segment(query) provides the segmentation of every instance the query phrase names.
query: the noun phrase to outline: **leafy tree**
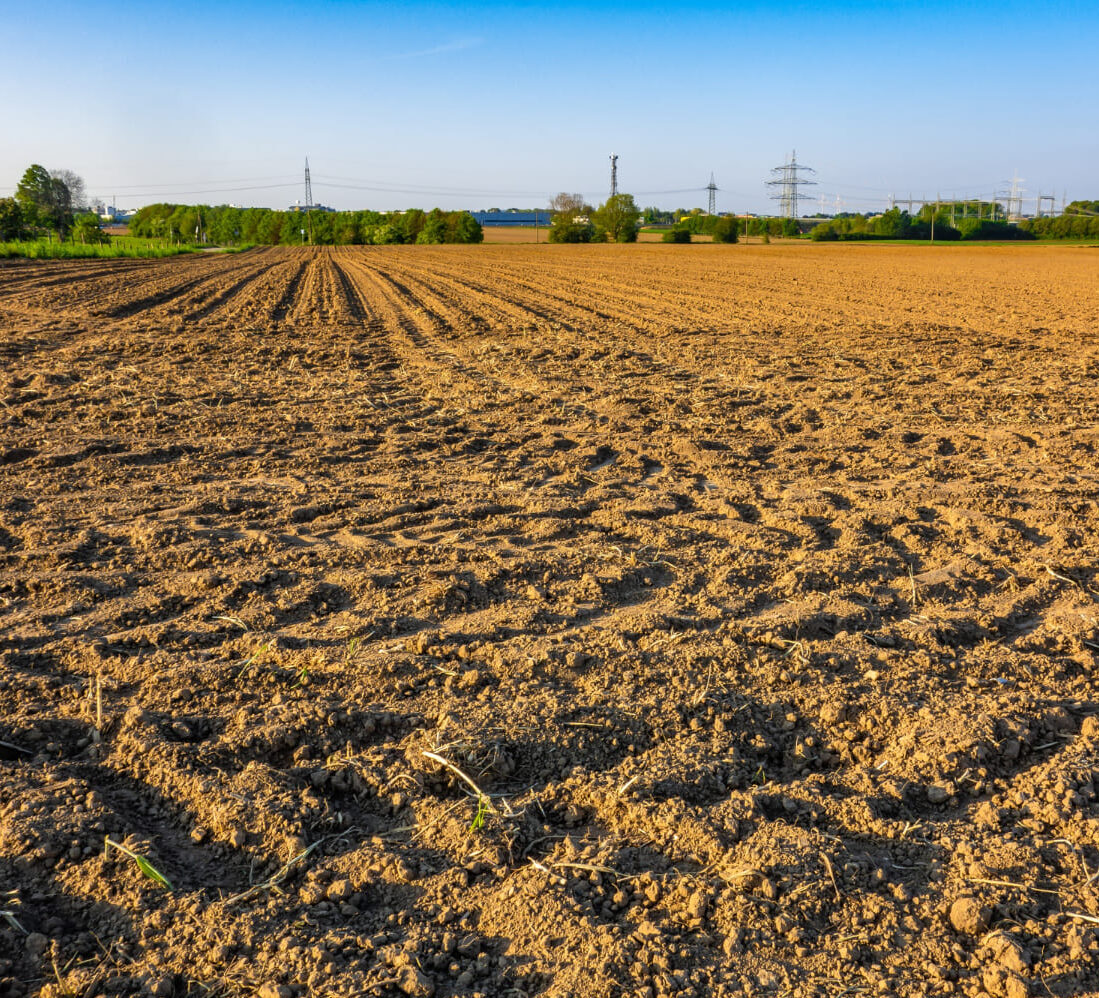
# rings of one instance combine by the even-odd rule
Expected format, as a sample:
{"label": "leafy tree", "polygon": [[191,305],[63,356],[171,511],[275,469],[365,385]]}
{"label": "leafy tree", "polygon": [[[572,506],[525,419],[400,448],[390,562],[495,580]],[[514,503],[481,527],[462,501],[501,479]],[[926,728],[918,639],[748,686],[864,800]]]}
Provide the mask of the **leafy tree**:
{"label": "leafy tree", "polygon": [[483,227],[468,211],[448,213],[446,242],[465,244],[482,243],[484,238]]}
{"label": "leafy tree", "polygon": [[626,194],[617,194],[610,197],[593,215],[593,222],[604,229],[611,240],[619,243],[636,242],[641,212],[637,206],[632,195]]}
{"label": "leafy tree", "polygon": [[547,239],[554,243],[578,243],[593,241],[594,227],[591,221],[592,208],[586,204],[582,195],[562,192],[550,200],[550,208],[554,212]]}
{"label": "leafy tree", "polygon": [[663,243],[688,244],[691,242],[691,232],[686,228],[677,226],[663,233],[661,240]]}
{"label": "leafy tree", "polygon": [[908,212],[897,208],[892,208],[881,215],[876,221],[873,227],[873,234],[886,238],[903,239],[909,235],[911,228],[911,219]]}
{"label": "leafy tree", "polygon": [[72,224],[72,201],[70,192],[63,180],[54,177],[42,165],[34,164],[26,170],[17,187],[15,198],[19,203],[28,226],[55,231],[60,239]]}
{"label": "leafy tree", "polygon": [[736,243],[738,239],[739,226],[738,221],[734,216],[721,216],[713,220],[711,228],[712,238],[715,243]]}
{"label": "leafy tree", "polygon": [[72,230],[73,241],[83,244],[105,244],[110,242],[110,236],[102,230],[99,217],[95,213],[87,212],[76,217]]}
{"label": "leafy tree", "polygon": [[440,209],[435,208],[426,217],[422,228],[415,239],[418,244],[442,244],[446,238],[446,217]]}
{"label": "leafy tree", "polygon": [[19,202],[14,198],[0,198],[0,241],[14,241],[22,238],[24,234],[23,212]]}
{"label": "leafy tree", "polygon": [[651,205],[642,210],[642,221],[646,224],[669,224],[674,223],[676,217],[673,212],[663,210]]}

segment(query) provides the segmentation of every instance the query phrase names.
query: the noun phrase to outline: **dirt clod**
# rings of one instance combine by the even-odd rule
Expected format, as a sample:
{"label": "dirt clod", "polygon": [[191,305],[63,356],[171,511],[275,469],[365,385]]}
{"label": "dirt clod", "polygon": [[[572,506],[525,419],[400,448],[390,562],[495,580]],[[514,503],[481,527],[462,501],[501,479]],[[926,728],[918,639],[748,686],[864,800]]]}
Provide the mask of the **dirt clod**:
{"label": "dirt clod", "polygon": [[991,917],[991,909],[972,897],[963,897],[954,901],[950,908],[949,919],[952,926],[959,933],[970,936],[976,936],[987,930]]}

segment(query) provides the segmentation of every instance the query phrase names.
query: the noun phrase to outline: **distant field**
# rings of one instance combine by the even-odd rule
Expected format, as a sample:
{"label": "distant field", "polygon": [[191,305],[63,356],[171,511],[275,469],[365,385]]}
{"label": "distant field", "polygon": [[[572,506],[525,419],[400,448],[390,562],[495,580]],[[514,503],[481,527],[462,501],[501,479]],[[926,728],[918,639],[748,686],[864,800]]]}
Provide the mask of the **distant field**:
{"label": "distant field", "polygon": [[[537,229],[530,227],[502,227],[484,226],[484,243],[495,244],[542,243],[548,242],[548,228],[544,227]],[[661,232],[639,232],[638,242],[661,242]],[[706,235],[693,237],[692,242],[712,242],[711,236]]]}
{"label": "distant field", "polygon": [[428,998],[641,998],[1099,994],[1099,837],[1099,254],[1077,248],[769,245],[276,247],[162,260],[0,260],[0,994]]}
{"label": "distant field", "polygon": [[501,244],[530,243],[540,242],[546,244],[548,228],[489,226],[483,226],[484,243]]}

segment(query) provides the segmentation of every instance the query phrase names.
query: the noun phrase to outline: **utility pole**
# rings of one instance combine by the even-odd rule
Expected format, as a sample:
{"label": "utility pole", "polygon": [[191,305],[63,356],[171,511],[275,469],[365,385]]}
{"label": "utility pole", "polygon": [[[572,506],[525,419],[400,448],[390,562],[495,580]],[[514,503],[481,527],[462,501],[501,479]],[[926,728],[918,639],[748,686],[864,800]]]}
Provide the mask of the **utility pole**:
{"label": "utility pole", "polygon": [[708,214],[713,217],[716,213],[716,194],[718,189],[712,172],[710,181],[707,187],[708,195]]}
{"label": "utility pole", "polygon": [[610,196],[614,197],[618,194],[617,177],[617,164],[618,154],[611,154],[609,158],[611,162],[611,177]]}
{"label": "utility pole", "polygon": [[796,151],[793,151],[783,166],[772,168],[771,173],[777,178],[766,182],[767,186],[779,188],[779,192],[771,195],[771,199],[780,201],[780,216],[792,219],[799,217],[799,202],[809,196],[801,192],[800,187],[815,185],[816,182],[802,177],[800,172],[816,173],[812,168],[799,164],[796,159]]}

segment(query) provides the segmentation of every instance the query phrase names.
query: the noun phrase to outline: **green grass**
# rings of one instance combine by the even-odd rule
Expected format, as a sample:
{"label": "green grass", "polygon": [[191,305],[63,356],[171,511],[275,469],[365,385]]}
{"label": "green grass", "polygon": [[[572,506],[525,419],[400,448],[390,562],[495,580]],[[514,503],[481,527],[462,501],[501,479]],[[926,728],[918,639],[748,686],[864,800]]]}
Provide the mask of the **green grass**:
{"label": "green grass", "polygon": [[48,242],[43,240],[0,243],[0,258],[59,259],[104,258],[165,257],[194,252],[195,247],[153,245],[150,240],[131,240],[127,237],[118,237],[109,244],[97,245]]}
{"label": "green grass", "polygon": [[206,251],[236,253],[252,248],[252,244],[230,247],[199,246],[190,244],[172,245],[160,240],[124,235],[114,235],[108,244],[96,245],[40,240],[34,240],[0,243],[0,258],[59,259],[102,258],[159,258]]}

